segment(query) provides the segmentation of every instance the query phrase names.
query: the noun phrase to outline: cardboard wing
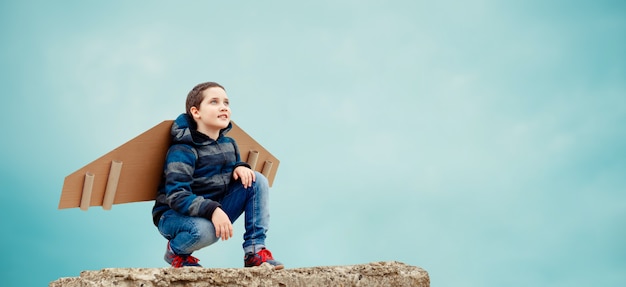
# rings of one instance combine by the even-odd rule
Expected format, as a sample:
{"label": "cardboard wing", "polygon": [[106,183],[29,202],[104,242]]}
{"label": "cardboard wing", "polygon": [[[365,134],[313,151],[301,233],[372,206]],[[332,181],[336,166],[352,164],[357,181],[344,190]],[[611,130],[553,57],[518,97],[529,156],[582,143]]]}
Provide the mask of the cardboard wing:
{"label": "cardboard wing", "polygon": [[[170,144],[170,131],[173,121],[166,120],[76,171],[65,178],[58,209],[79,207],[83,210],[87,210],[91,206],[101,206],[107,210],[111,208],[112,204],[118,204],[153,200],[156,196],[158,186],[161,179],[166,154]],[[253,169],[260,172],[266,176],[271,187],[274,180],[280,161],[276,158],[233,122],[233,126],[227,135],[235,139],[240,151],[241,159],[249,163]]]}

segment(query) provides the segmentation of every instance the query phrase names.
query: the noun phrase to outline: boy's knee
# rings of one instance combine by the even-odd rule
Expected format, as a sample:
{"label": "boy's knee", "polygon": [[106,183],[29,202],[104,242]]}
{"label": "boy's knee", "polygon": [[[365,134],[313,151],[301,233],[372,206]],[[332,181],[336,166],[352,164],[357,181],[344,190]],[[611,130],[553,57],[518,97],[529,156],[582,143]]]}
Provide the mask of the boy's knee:
{"label": "boy's knee", "polygon": [[215,234],[215,229],[212,223],[208,220],[196,221],[196,227],[192,235],[194,236],[197,242],[203,247],[210,245],[218,241],[219,239]]}
{"label": "boy's knee", "polygon": [[268,183],[268,182],[267,178],[261,173],[257,171],[255,171],[256,181],[255,179],[255,184],[266,186],[270,185]]}

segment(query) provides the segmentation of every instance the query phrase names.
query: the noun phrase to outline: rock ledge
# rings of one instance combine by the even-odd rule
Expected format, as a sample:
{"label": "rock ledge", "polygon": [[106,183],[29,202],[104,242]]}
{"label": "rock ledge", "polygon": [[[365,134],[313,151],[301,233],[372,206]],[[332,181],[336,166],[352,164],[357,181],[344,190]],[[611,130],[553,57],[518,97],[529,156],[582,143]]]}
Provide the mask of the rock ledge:
{"label": "rock ledge", "polygon": [[275,270],[269,266],[263,266],[250,268],[109,268],[96,271],[82,271],[79,277],[61,278],[50,283],[48,287],[85,287],[108,286],[128,287],[132,286],[153,287],[160,286],[183,287],[226,286],[345,286],[409,286],[430,287],[430,280],[428,274],[424,269],[395,261],[389,261],[355,265],[299,268]]}

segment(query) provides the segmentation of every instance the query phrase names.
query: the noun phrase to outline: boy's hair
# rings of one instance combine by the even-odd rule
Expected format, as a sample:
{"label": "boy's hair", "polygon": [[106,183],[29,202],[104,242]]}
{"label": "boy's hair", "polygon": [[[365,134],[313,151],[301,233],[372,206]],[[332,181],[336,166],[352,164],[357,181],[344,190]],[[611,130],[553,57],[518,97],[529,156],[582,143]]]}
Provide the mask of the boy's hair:
{"label": "boy's hair", "polygon": [[218,87],[224,90],[226,89],[223,86],[215,82],[204,82],[206,83],[201,83],[195,86],[188,94],[186,101],[186,112],[191,118],[192,116],[190,111],[191,107],[195,107],[199,108],[200,104],[204,98],[202,92],[207,89],[214,87]]}

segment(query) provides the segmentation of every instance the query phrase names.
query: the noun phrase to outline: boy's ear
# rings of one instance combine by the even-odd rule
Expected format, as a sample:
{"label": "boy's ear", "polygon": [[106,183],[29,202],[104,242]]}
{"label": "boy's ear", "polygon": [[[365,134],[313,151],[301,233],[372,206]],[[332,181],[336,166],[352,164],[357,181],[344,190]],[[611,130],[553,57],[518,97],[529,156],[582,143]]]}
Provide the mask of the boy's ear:
{"label": "boy's ear", "polygon": [[193,106],[190,109],[190,111],[194,119],[195,117],[195,119],[199,118],[199,111],[197,107]]}

